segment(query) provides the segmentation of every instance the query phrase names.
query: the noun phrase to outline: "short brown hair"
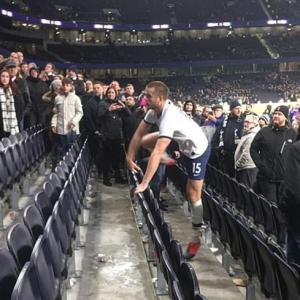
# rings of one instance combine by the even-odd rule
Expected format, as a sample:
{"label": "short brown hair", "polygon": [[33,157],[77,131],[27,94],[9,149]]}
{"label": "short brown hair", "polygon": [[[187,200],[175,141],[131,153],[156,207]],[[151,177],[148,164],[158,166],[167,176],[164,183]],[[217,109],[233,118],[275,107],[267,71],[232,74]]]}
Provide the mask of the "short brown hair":
{"label": "short brown hair", "polygon": [[157,95],[158,96],[164,99],[164,100],[168,99],[169,93],[169,89],[166,84],[160,81],[153,81],[146,85],[147,88],[154,88],[155,92]]}

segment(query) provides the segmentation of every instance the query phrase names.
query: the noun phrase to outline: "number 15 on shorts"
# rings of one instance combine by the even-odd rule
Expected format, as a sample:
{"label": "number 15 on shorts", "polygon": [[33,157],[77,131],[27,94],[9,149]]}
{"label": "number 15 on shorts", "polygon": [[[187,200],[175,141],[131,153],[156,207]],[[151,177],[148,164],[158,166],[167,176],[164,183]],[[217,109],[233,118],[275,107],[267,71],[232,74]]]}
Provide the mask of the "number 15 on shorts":
{"label": "number 15 on shorts", "polygon": [[193,167],[192,171],[194,175],[196,175],[200,174],[201,170],[201,163],[199,163],[193,162]]}

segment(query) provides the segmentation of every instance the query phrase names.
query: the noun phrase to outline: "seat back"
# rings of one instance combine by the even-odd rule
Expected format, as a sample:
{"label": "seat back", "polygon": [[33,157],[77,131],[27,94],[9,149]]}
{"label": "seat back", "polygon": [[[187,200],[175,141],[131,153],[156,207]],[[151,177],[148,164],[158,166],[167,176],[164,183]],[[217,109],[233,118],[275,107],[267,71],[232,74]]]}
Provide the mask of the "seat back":
{"label": "seat back", "polygon": [[46,226],[45,227],[44,236],[46,240],[47,248],[47,257],[51,257],[51,263],[56,278],[61,278],[64,270],[65,264],[64,256],[61,247],[60,242],[57,238],[54,233],[53,222],[53,217],[50,217],[47,222]]}
{"label": "seat back", "polygon": [[171,244],[169,255],[172,262],[172,265],[175,272],[178,277],[180,276],[180,268],[182,263],[186,261],[186,260],[184,257],[182,247],[179,241],[177,240],[173,240],[172,239]]}
{"label": "seat back", "polygon": [[18,264],[20,271],[27,261],[29,261],[31,253],[32,253],[33,245],[34,245],[32,237],[27,227],[22,223],[18,223],[14,225],[13,225],[8,232],[7,237],[7,244],[9,249]]}
{"label": "seat back", "polygon": [[173,287],[172,285],[174,300],[183,300],[185,299],[183,295],[183,293],[181,289],[180,285],[178,281],[173,281]]}
{"label": "seat back", "polygon": [[46,193],[44,192],[46,191],[42,191],[37,194],[36,195],[34,200],[35,202],[35,204],[40,211],[42,216],[45,224],[50,216],[51,216],[52,212],[53,206],[50,199]]}
{"label": "seat back", "polygon": [[172,229],[170,225],[166,222],[163,222],[161,229],[161,237],[168,253],[170,254],[171,242],[173,239]]}
{"label": "seat back", "polygon": [[18,267],[13,257],[7,248],[0,248],[0,291],[1,299],[6,300],[10,300],[12,292],[17,280],[19,274]]}
{"label": "seat back", "polygon": [[200,294],[200,291],[198,281],[195,272],[193,268],[189,263],[185,262],[184,261],[181,265],[180,270],[180,274],[179,281],[181,285],[184,296],[186,300],[194,300],[195,295]]}
{"label": "seat back", "polygon": [[45,250],[46,246],[46,241],[44,236],[40,236],[35,245],[31,257],[31,261],[36,271],[38,285],[40,290],[41,294],[43,300],[52,300],[56,299],[58,286],[56,282],[54,274],[49,258],[46,258],[46,254]]}
{"label": "seat back", "polygon": [[15,286],[12,293],[11,300],[42,300],[37,282],[37,278],[36,275],[35,270],[32,263],[31,262],[27,262],[24,266],[19,276]]}
{"label": "seat back", "polygon": [[276,253],[275,252],[274,256],[278,269],[278,273],[280,285],[280,290],[281,300],[287,300],[300,299],[300,277],[298,273],[298,272]]}
{"label": "seat back", "polygon": [[256,247],[259,254],[258,259],[259,269],[260,271],[258,275],[261,283],[262,290],[267,297],[272,297],[277,298],[279,291],[279,284],[277,268],[275,262],[273,253],[268,246],[258,235],[254,234],[253,238],[256,244],[255,248]]}
{"label": "seat back", "polygon": [[35,243],[39,236],[43,234],[44,226],[45,224],[42,216],[40,211],[39,210],[36,206],[32,204],[27,207],[24,212],[23,217],[24,224],[26,225],[30,232]]}

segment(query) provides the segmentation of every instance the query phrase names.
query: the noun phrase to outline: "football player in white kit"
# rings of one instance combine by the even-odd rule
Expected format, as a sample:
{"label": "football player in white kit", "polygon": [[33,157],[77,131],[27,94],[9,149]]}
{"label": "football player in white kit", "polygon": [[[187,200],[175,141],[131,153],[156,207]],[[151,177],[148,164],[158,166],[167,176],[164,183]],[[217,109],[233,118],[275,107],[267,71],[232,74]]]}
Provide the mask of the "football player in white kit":
{"label": "football player in white kit", "polygon": [[[203,220],[203,211],[201,199],[201,195],[206,168],[210,153],[210,146],[206,137],[200,126],[174,105],[168,99],[169,89],[163,82],[157,81],[153,81],[146,86],[144,95],[148,98],[149,110],[137,129],[130,143],[127,155],[127,163],[130,170],[136,173],[140,168],[135,162],[135,156],[140,146],[148,149],[151,153],[148,163],[147,168],[142,181],[136,188],[135,193],[143,192],[148,186],[160,163],[171,164],[173,160],[167,155],[166,150],[172,140],[178,143],[180,154],[180,161],[185,167],[188,177],[186,188],[186,193],[191,207],[193,236],[191,241],[188,246],[185,256],[189,259],[195,256],[200,246],[200,241],[201,227]],[[153,124],[157,124],[159,131],[154,133],[147,133]]]}

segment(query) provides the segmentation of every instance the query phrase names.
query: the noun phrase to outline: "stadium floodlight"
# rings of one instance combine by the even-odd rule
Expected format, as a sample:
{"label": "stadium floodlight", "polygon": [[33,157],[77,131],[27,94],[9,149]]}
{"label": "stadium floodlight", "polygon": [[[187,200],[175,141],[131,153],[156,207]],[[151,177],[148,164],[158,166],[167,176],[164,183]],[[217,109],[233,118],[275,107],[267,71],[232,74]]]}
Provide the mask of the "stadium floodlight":
{"label": "stadium floodlight", "polygon": [[112,29],[115,27],[112,25],[104,25],[103,28],[106,29]]}
{"label": "stadium floodlight", "polygon": [[152,29],[160,29],[160,25],[152,25]]}
{"label": "stadium floodlight", "polygon": [[223,22],[223,26],[226,27],[230,27],[231,26],[231,22]]}
{"label": "stadium floodlight", "polygon": [[163,24],[159,27],[161,27],[161,29],[168,29],[169,27],[169,25],[167,24]]}
{"label": "stadium floodlight", "polygon": [[51,24],[58,26],[61,26],[62,24],[62,22],[60,21],[51,21]]}
{"label": "stadium floodlight", "polygon": [[94,24],[93,28],[94,27],[96,29],[103,29],[103,25],[101,24]]}
{"label": "stadium floodlight", "polygon": [[14,14],[10,11],[3,9],[1,10],[1,14],[5,16],[12,17],[13,15]]}
{"label": "stadium floodlight", "polygon": [[281,20],[277,20],[277,24],[279,24],[284,25],[288,23],[288,21],[283,19]]}
{"label": "stadium floodlight", "polygon": [[274,25],[278,22],[275,20],[268,20],[267,23],[269,25]]}
{"label": "stadium floodlight", "polygon": [[50,20],[46,19],[42,19],[39,21],[43,24],[50,24]]}
{"label": "stadium floodlight", "polygon": [[207,27],[218,27],[219,25],[219,23],[207,23]]}

